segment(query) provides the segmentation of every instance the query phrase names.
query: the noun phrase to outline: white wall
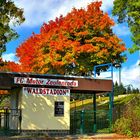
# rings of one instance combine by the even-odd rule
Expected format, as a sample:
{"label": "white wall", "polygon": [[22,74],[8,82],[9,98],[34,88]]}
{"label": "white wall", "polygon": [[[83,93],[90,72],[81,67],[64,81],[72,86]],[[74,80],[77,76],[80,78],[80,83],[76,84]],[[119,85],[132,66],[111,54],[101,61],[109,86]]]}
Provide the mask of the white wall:
{"label": "white wall", "polygon": [[[21,129],[24,130],[70,130],[70,96],[56,96],[48,95],[30,94],[26,94],[22,92],[21,102],[22,116],[22,120]],[[55,101],[64,101],[64,116],[62,117],[55,117],[54,114],[54,107]]]}

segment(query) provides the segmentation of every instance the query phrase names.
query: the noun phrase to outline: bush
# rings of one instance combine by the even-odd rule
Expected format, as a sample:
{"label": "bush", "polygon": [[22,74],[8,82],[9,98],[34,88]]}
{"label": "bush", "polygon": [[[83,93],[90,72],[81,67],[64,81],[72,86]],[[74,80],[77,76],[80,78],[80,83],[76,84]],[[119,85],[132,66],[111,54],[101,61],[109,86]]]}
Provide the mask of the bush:
{"label": "bush", "polygon": [[133,122],[129,119],[127,119],[123,117],[119,119],[115,122],[113,130],[114,131],[120,134],[123,134],[130,135],[131,131],[131,122]]}
{"label": "bush", "polygon": [[138,97],[137,97],[128,104],[124,107],[124,109],[122,117],[115,122],[113,130],[118,133],[121,134],[126,134],[128,136],[139,136],[140,138],[140,98]]}

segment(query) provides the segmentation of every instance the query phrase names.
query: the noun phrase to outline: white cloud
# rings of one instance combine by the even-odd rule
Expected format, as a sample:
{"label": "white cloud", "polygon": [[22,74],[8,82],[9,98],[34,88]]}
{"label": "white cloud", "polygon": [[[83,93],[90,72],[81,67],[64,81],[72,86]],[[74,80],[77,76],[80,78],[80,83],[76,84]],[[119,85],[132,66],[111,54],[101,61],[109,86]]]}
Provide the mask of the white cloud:
{"label": "white cloud", "polygon": [[102,10],[106,12],[113,7],[113,1],[115,0],[102,0],[103,4],[101,8]]}
{"label": "white cloud", "polygon": [[[138,61],[135,65],[131,65],[130,67],[125,67],[123,68],[122,66],[121,71],[121,82],[122,82],[124,86],[131,85],[133,85],[134,88],[139,88],[140,90],[140,66],[138,65]],[[119,84],[119,71],[118,69],[114,69],[113,76],[113,80],[115,84],[116,80]],[[97,77],[100,78],[111,77],[111,73],[109,72],[104,72],[106,73],[101,73],[100,76]]]}
{"label": "white cloud", "polygon": [[[15,4],[19,7],[24,9],[24,13],[26,21],[22,24],[22,26],[31,27],[39,26],[43,24],[43,22],[48,22],[50,20],[54,20],[55,18],[61,16],[59,15],[64,15],[64,16],[69,12],[70,12],[73,7],[77,8],[81,8],[81,7],[85,8],[87,5],[93,1],[97,1],[95,0],[40,0],[14,0]],[[101,0],[103,1],[102,10],[106,11],[111,8],[113,4],[113,0]]]}
{"label": "white cloud", "polygon": [[5,61],[13,61],[17,63],[17,56],[16,58],[15,53],[11,53],[7,54],[5,52],[2,56],[2,59]]}
{"label": "white cloud", "polygon": [[121,73],[122,77],[122,82],[126,84],[124,85],[129,85],[130,84],[134,86],[132,87],[136,87],[140,89],[140,65],[139,67],[137,62],[136,64],[129,67],[126,67],[122,69],[122,75]]}
{"label": "white cloud", "polygon": [[126,36],[131,34],[129,29],[127,25],[118,24],[120,25],[116,24],[113,28],[114,33],[119,36]]}

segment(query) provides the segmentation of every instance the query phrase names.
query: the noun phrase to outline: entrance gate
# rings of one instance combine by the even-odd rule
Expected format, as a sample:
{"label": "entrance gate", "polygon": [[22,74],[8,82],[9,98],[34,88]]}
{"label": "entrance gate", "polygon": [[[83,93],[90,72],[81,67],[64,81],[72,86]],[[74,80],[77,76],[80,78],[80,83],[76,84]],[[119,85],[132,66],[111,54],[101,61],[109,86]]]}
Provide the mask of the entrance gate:
{"label": "entrance gate", "polygon": [[[96,111],[96,123],[94,119],[95,117],[95,112],[93,111],[87,110],[83,110],[81,111],[72,111],[71,114],[71,126],[70,131],[71,129],[71,134],[85,134],[83,133],[87,134],[99,132],[101,133],[102,132],[110,132],[110,123],[109,116],[110,118],[109,114],[110,116],[109,110],[100,110]],[[95,127],[96,124],[96,129]]]}
{"label": "entrance gate", "polygon": [[0,109],[0,135],[4,135],[7,134],[11,135],[12,134],[19,133],[21,128],[20,121],[21,123],[21,110],[19,109],[11,109],[5,108],[7,109]]}
{"label": "entrance gate", "polygon": [[[97,109],[96,100],[96,93],[93,94],[93,109],[91,110],[82,110],[76,111],[78,110],[71,111],[70,115],[71,119],[70,120],[71,124],[70,128],[71,132],[71,134],[79,134],[87,133],[85,134],[92,133],[100,132],[106,133],[111,131],[112,126],[112,122],[113,104],[113,100],[114,96],[113,89],[113,83],[112,86],[112,92],[108,93],[109,96],[108,107],[106,110]],[[96,78],[96,73],[98,76],[102,72],[101,67],[106,69],[106,72],[110,72],[110,76],[104,78],[109,78],[113,80],[113,64],[111,63],[107,64],[105,64],[99,65],[94,67],[94,78]]]}

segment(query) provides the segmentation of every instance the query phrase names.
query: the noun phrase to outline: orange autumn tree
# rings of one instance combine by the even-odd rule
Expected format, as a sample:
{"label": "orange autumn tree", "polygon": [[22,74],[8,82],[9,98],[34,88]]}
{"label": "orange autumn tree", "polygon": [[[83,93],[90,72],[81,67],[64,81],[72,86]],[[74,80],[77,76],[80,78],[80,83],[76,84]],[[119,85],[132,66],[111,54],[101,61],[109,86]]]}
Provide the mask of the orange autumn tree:
{"label": "orange autumn tree", "polygon": [[[12,71],[13,72],[17,72],[21,71],[21,65],[18,64],[14,62],[9,62],[11,61],[7,62],[2,60],[2,58],[0,58],[0,72],[7,72]],[[7,90],[0,90],[0,102],[6,98],[4,97],[6,97],[11,93]]]}
{"label": "orange autumn tree", "polygon": [[17,48],[17,55],[19,58],[20,66],[19,71],[50,74],[65,74],[86,75],[90,75],[92,72],[95,65],[117,61],[117,62],[122,63],[125,57],[123,53],[126,49],[124,44],[121,39],[120,39],[113,33],[112,28],[114,25],[114,21],[109,17],[107,13],[105,13],[100,9],[102,2],[93,2],[88,5],[86,9],[77,9],[73,8],[73,10],[65,16],[66,17],[61,16],[53,21],[49,21],[48,23],[44,23],[41,28],[39,34],[34,34],[30,37]]}
{"label": "orange autumn tree", "polygon": [[10,72],[8,71],[17,72],[21,72],[22,71],[21,66],[20,64],[13,62],[7,61],[9,62],[5,61],[4,62],[1,58],[0,63],[0,71],[3,72]]}

